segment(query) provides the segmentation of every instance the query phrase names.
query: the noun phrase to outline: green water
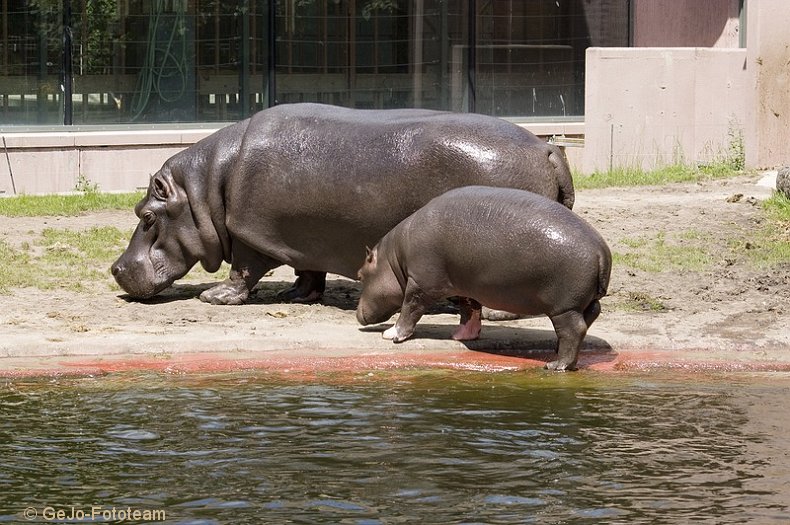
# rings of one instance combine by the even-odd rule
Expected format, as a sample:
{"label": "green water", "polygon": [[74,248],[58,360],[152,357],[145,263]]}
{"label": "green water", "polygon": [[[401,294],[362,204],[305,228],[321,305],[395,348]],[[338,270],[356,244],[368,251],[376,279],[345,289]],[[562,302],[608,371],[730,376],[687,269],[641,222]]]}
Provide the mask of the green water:
{"label": "green water", "polygon": [[210,524],[271,523],[591,523],[785,523],[790,515],[790,378],[784,376],[606,375],[585,371],[573,374],[525,373],[490,374],[460,373],[363,374],[291,381],[260,374],[198,376],[128,375],[62,380],[0,380],[0,523],[28,523],[25,513],[39,523],[116,522],[128,512],[150,513],[124,523]]}

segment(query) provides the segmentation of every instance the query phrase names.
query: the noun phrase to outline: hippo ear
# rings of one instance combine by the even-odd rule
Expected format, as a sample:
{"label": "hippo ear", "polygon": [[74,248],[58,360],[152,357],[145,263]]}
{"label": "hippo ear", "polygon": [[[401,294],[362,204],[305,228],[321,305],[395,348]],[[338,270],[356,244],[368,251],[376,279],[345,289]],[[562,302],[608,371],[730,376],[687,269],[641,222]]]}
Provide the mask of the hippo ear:
{"label": "hippo ear", "polygon": [[164,176],[161,172],[154,175],[151,180],[150,185],[151,195],[158,200],[162,201],[166,201],[175,195],[175,191],[173,187],[173,182],[171,178]]}
{"label": "hippo ear", "polygon": [[367,246],[366,247],[366,263],[371,263],[369,264],[375,263],[376,255],[376,253],[375,248],[372,249]]}

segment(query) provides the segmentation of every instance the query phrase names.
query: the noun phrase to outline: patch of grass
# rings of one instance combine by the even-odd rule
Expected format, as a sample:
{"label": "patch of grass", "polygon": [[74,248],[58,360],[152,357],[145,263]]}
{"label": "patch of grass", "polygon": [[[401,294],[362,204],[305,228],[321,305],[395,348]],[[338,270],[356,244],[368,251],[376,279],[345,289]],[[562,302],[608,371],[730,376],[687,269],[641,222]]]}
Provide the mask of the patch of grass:
{"label": "patch of grass", "polygon": [[782,192],[776,191],[771,197],[763,202],[763,207],[770,218],[784,224],[785,227],[790,227],[790,198]]}
{"label": "patch of grass", "polygon": [[764,268],[784,263],[790,265],[790,232],[781,233],[777,230],[769,226],[754,233],[748,240],[736,239],[728,241],[728,247],[733,257],[744,257],[754,266]]}
{"label": "patch of grass", "polygon": [[574,185],[576,189],[590,189],[612,187],[645,186],[716,179],[732,177],[743,172],[733,168],[729,162],[721,162],[701,167],[693,167],[678,164],[648,171],[638,168],[623,167],[604,172],[596,172],[588,176],[576,174],[574,178]]}
{"label": "patch of grass", "polygon": [[112,261],[124,250],[130,236],[128,232],[124,232],[114,227],[95,227],[88,230],[80,231],[50,228],[43,230],[40,241],[35,244],[45,248],[45,253],[41,259],[54,262],[65,259],[71,262],[86,261]]}
{"label": "patch of grass", "polygon": [[657,312],[664,312],[668,310],[661,300],[643,292],[632,292],[634,291],[628,293],[628,297],[622,305],[626,311]]}
{"label": "patch of grass", "polygon": [[613,263],[652,273],[656,273],[669,270],[696,271],[705,269],[710,261],[710,255],[703,247],[687,243],[682,245],[668,242],[665,232],[659,232],[654,238],[646,237],[622,240],[621,243],[632,250],[624,253],[620,252],[613,252]]}
{"label": "patch of grass", "polygon": [[[127,247],[131,232],[112,227],[96,227],[86,230],[55,229],[51,228],[43,230],[40,237],[15,247],[0,239],[0,293],[8,293],[11,288],[33,287],[44,290],[63,289],[74,291],[85,291],[95,289],[97,285],[116,291],[120,289],[110,274],[109,267]],[[216,275],[209,274],[198,264],[185,276],[184,280],[196,282],[210,282],[218,280]],[[224,278],[228,274],[230,266],[224,262],[218,273]]]}
{"label": "patch of grass", "polygon": [[745,255],[751,263],[759,267],[768,267],[783,263],[790,264],[790,198],[780,192],[774,192],[773,196],[761,203],[768,219],[765,226],[756,232],[747,240],[737,240],[730,243],[729,248],[736,255]]}
{"label": "patch of grass", "polygon": [[0,215],[5,216],[74,216],[86,212],[117,209],[131,210],[144,195],[142,192],[128,193],[105,193],[90,191],[80,194],[56,195],[24,195],[0,198]]}
{"label": "patch of grass", "polygon": [[642,237],[638,238],[624,238],[620,240],[621,243],[630,248],[635,249],[641,248],[647,245],[648,241],[646,237]]}
{"label": "patch of grass", "polygon": [[125,232],[113,227],[102,227],[81,231],[47,229],[32,245],[28,244],[15,248],[0,240],[0,291],[5,292],[14,287],[33,287],[41,289],[51,289],[60,288],[78,291],[94,287],[97,282],[106,281],[109,286],[113,286],[108,267],[124,249],[129,237],[129,232]]}
{"label": "patch of grass", "polygon": [[14,249],[4,241],[0,240],[0,291],[5,292],[11,287],[16,286],[21,286],[30,281],[30,276],[32,272],[30,261],[31,257],[27,251],[20,251]]}
{"label": "patch of grass", "polygon": [[790,263],[790,240],[784,239],[769,239],[755,244],[754,248],[747,252],[749,258],[752,263],[760,267],[768,267],[783,263]]}
{"label": "patch of grass", "polygon": [[678,238],[683,240],[694,241],[705,241],[710,240],[711,236],[709,233],[701,232],[697,230],[687,230],[679,233]]}

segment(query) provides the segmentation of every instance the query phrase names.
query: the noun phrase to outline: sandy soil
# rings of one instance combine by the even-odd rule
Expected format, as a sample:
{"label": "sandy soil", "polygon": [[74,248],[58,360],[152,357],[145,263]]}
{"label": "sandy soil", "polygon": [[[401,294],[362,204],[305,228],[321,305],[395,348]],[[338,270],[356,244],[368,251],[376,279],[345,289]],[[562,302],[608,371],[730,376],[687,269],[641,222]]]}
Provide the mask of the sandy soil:
{"label": "sandy soil", "polygon": [[[484,323],[481,340],[464,344],[449,340],[458,318],[451,303],[440,304],[421,321],[415,338],[397,346],[381,339],[380,332],[391,324],[362,329],[355,322],[354,309],[360,290],[357,282],[331,276],[322,305],[282,304],[275,295],[293,281],[293,271],[284,266],[262,280],[249,304],[241,306],[212,306],[198,301],[199,293],[216,282],[186,279],[149,302],[133,302],[108,284],[99,283],[94,291],[83,293],[18,289],[0,297],[0,369],[6,373],[49,372],[66,370],[96,372],[121,368],[150,367],[174,370],[213,368],[327,369],[342,368],[370,369],[411,366],[453,366],[463,368],[520,368],[540,365],[551,356],[555,339],[547,318]],[[708,253],[701,269],[690,269],[664,263],[664,271],[651,271],[616,263],[601,315],[588,334],[580,365],[584,368],[714,367],[777,370],[790,370],[790,261],[768,269],[752,264],[748,251],[759,249],[765,218],[758,202],[770,196],[772,190],[753,175],[728,180],[644,188],[589,190],[578,192],[575,210],[601,232],[614,252],[622,254],[659,252],[669,245],[677,254]],[[88,214],[72,218],[2,218],[1,239],[16,244],[32,238],[46,227],[82,229],[98,225],[111,225],[131,231],[137,221],[131,211]]]}

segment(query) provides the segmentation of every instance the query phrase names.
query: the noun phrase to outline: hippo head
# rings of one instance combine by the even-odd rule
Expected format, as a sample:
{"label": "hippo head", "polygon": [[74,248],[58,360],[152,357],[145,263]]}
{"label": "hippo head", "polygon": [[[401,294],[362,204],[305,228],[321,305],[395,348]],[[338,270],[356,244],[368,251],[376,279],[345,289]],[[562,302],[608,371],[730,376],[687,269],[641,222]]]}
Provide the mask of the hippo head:
{"label": "hippo head", "polygon": [[134,299],[144,299],[153,296],[168,287],[176,280],[182,277],[199,261],[208,272],[218,271],[223,259],[223,251],[217,232],[212,225],[205,200],[190,195],[183,185],[177,183],[170,168],[167,164],[152,177],[146,195],[135,207],[135,213],[140,219],[126,250],[111,267],[111,271],[118,284]]}
{"label": "hippo head", "polygon": [[363,325],[382,323],[387,320],[400,309],[404,296],[403,290],[391,265],[386,257],[379,257],[379,244],[372,249],[367,248],[366,260],[358,273],[358,279],[363,283],[363,289],[356,312],[356,316],[359,323]]}

